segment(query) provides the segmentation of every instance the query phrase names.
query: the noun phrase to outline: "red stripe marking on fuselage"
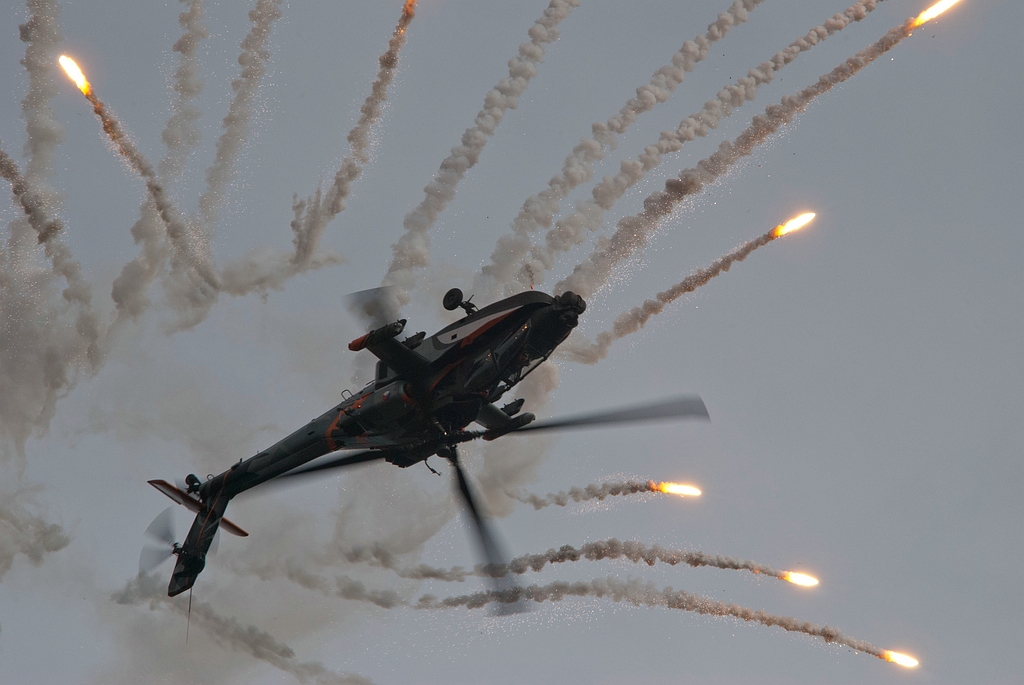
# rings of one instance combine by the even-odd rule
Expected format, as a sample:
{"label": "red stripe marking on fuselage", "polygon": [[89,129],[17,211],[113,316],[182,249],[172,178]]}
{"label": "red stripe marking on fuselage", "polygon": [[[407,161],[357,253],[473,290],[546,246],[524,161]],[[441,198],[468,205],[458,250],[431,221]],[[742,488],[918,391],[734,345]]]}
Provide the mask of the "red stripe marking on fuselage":
{"label": "red stripe marking on fuselage", "polygon": [[460,341],[460,347],[464,347],[470,344],[474,341],[481,335],[495,325],[507,318],[515,310],[511,310],[505,314],[505,315],[492,320],[482,325],[477,329],[468,335]]}

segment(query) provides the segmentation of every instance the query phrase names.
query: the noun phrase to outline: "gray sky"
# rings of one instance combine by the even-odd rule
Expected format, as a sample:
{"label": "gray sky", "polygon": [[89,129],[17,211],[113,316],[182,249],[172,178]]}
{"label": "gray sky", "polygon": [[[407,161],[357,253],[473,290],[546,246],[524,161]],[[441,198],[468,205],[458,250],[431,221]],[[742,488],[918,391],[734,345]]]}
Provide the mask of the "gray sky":
{"label": "gray sky", "polygon": [[[540,465],[520,475],[537,494],[630,477],[689,481],[705,491],[695,501],[649,495],[535,510],[523,504],[497,523],[513,555],[614,537],[736,557],[815,574],[822,584],[812,591],[736,571],[582,561],[524,575],[521,582],[635,578],[837,628],[850,636],[918,656],[922,666],[912,671],[776,628],[596,599],[565,599],[521,616],[497,619],[480,610],[419,611],[323,596],[281,576],[289,566],[333,581],[340,575],[410,598],[465,594],[481,583],[415,583],[384,570],[329,560],[331,545],[385,542],[408,563],[472,566],[473,548],[451,499],[449,475],[373,464],[317,484],[237,499],[227,515],[252,533],[248,539],[226,539],[196,586],[194,601],[289,646],[295,656],[266,658],[317,683],[313,662],[380,683],[714,683],[1014,683],[1024,669],[1020,541],[1024,389],[1024,295],[1018,274],[1024,246],[1017,210],[1024,176],[1019,34],[1024,8],[1007,0],[966,0],[829,93],[666,221],[643,253],[622,264],[590,302],[577,335],[592,339],[622,312],[800,211],[819,213],[811,228],[765,247],[614,345],[595,367],[558,361],[559,382],[544,415],[573,413],[689,392],[703,396],[713,421],[571,434],[517,448]],[[154,306],[109,342],[104,365],[58,399],[52,421],[27,440],[23,462],[6,448],[0,504],[60,524],[72,541],[37,564],[21,553],[0,581],[0,663],[9,682],[289,683],[295,676],[240,649],[194,610],[187,646],[184,618],[167,607],[113,602],[135,576],[142,532],[167,503],[144,481],[216,472],[264,447],[331,405],[358,369],[345,345],[362,330],[344,309],[343,294],[379,285],[406,216],[500,78],[545,4],[420,0],[366,167],[320,245],[347,262],[298,275],[266,297],[221,295],[207,318],[187,333],[166,334],[174,319],[159,278],[147,291]],[[434,330],[450,319],[438,300],[453,284],[467,289],[526,198],[542,189],[578,140],[617,111],[686,40],[701,35],[728,3],[580,0],[514,110],[510,109],[430,233],[431,260],[404,311],[413,330]],[[219,266],[258,248],[290,251],[293,192],[304,198],[332,181],[402,7],[392,1],[286,4],[267,41],[268,70],[255,96],[252,121],[212,239]],[[61,2],[62,43],[153,165],[164,157],[182,3]],[[110,284],[139,251],[130,233],[146,194],[142,182],[114,151],[82,96],[54,71],[53,110],[65,132],[53,165],[65,243],[79,260],[103,322],[113,315]],[[610,175],[728,85],[849,3],[766,0],[712,49],[667,101],[640,117],[595,171]],[[670,155],[606,213],[603,236],[673,176],[736,137],[765,106],[795,93],[927,5],[888,0],[868,16],[800,56],[715,130]],[[214,155],[249,19],[239,3],[206,3],[200,48],[202,137],[169,195],[182,215],[194,214]],[[21,103],[29,87],[18,30],[30,11],[10,2],[2,13],[0,147],[25,169],[27,136]],[[549,289],[591,253],[594,237],[563,256],[539,287]],[[21,209],[10,202],[2,208],[5,244]],[[593,187],[585,182],[561,206],[563,215]],[[474,474],[484,463],[478,449],[468,456]],[[181,536],[189,521],[175,511]],[[3,358],[18,366],[14,345]]]}

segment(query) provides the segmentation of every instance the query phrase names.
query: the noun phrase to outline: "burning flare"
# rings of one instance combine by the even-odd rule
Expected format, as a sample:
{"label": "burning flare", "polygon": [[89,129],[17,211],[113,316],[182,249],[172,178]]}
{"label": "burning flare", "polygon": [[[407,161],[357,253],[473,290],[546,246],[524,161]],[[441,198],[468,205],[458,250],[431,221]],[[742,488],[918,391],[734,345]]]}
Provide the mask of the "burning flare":
{"label": "burning flare", "polygon": [[[938,16],[954,5],[960,0],[943,0],[933,5],[919,15],[912,23],[912,28],[918,27]],[[917,665],[915,660],[913,665]]]}
{"label": "burning flare", "polygon": [[65,55],[61,55],[58,61],[69,77],[76,85],[84,95],[88,97],[92,91],[90,84],[77,64],[73,59]]}
{"label": "burning flare", "polygon": [[772,232],[772,237],[775,238],[781,237],[804,227],[815,218],[816,213],[810,212],[798,216],[776,227]]}
{"label": "burning flare", "polygon": [[[908,655],[890,650],[883,651],[882,658],[887,661],[909,668],[917,667],[919,664],[918,660]],[[946,4],[952,4],[952,2],[947,2]]]}
{"label": "burning flare", "polygon": [[800,586],[809,587],[817,586],[819,583],[818,579],[806,574],[797,572],[785,571],[780,576],[781,579]]}
{"label": "burning flare", "polygon": [[672,494],[682,496],[699,496],[702,494],[700,490],[694,486],[670,482],[664,482],[654,483],[653,481],[648,485],[652,491],[656,491],[668,494]]}

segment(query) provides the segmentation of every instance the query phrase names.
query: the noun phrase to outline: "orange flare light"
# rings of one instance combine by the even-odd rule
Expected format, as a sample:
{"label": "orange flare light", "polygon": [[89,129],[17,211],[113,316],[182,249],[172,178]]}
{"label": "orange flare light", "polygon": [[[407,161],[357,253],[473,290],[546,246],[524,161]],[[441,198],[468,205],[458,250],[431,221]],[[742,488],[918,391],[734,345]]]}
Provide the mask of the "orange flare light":
{"label": "orange flare light", "polygon": [[818,579],[806,574],[797,572],[786,571],[781,574],[780,578],[791,583],[806,587],[812,587],[818,585],[819,583]]}
{"label": "orange flare light", "polygon": [[960,1],[958,0],[942,0],[920,14],[914,21],[912,25],[913,28],[918,27],[940,15]]}
{"label": "orange flare light", "polygon": [[84,95],[89,96],[91,92],[91,85],[86,79],[83,73],[74,60],[66,55],[61,55],[58,61],[69,77],[76,85]]}
{"label": "orange flare light", "polygon": [[887,661],[909,668],[913,668],[918,666],[919,662],[911,656],[890,650],[886,650],[883,654],[882,658]]}
{"label": "orange flare light", "polygon": [[778,238],[802,228],[815,218],[816,214],[811,211],[794,218],[776,227],[772,232],[773,238]]}
{"label": "orange flare light", "polygon": [[689,485],[670,482],[663,482],[655,483],[651,483],[652,490],[668,494],[672,494],[682,496],[700,496],[702,491],[693,486]]}

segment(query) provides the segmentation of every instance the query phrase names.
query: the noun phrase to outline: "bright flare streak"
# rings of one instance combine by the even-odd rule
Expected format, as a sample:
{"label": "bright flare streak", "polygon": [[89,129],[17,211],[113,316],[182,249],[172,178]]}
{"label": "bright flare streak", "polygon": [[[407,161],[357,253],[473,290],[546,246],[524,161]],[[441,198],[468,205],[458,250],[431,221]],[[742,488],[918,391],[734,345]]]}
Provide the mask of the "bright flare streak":
{"label": "bright flare streak", "polygon": [[807,574],[796,572],[786,571],[781,574],[781,579],[801,586],[810,587],[818,585],[819,581],[815,578]]}
{"label": "bright flare streak", "polygon": [[84,95],[88,96],[91,92],[91,85],[86,79],[82,71],[72,58],[65,55],[61,55],[58,61],[69,77],[76,85]]}
{"label": "bright flare streak", "polygon": [[662,493],[671,494],[682,496],[699,496],[703,493],[699,489],[690,485],[668,482],[661,482],[654,485],[654,489]]}
{"label": "bright flare streak", "polygon": [[801,229],[813,220],[816,214],[812,212],[809,212],[792,219],[776,227],[773,231],[773,236],[776,238],[781,237],[791,232]]}
{"label": "bright flare streak", "polygon": [[919,661],[908,655],[893,651],[887,650],[883,653],[883,657],[886,661],[895,663],[902,666],[910,668],[916,667],[919,665]]}
{"label": "bright flare streak", "polygon": [[913,23],[914,28],[918,27],[943,13],[960,0],[942,0],[926,10],[915,19]]}

